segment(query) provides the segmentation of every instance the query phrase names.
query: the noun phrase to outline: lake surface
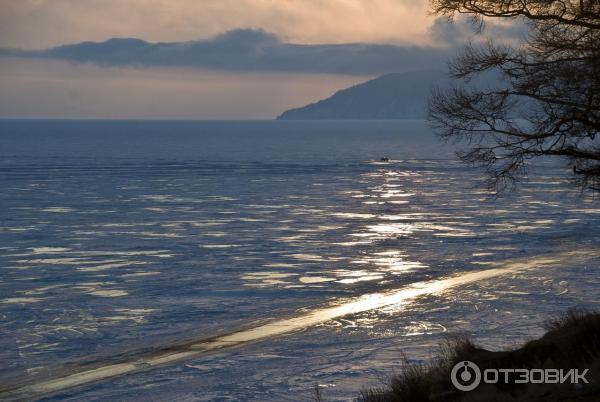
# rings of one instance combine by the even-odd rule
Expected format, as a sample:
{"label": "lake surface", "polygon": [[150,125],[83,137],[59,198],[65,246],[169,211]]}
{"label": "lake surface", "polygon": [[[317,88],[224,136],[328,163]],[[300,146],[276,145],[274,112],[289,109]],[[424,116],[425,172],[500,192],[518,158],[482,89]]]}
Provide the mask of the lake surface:
{"label": "lake surface", "polygon": [[[423,121],[327,122],[260,121],[230,122],[0,121],[0,362],[0,383],[35,382],[86,361],[106,362],[179,343],[229,333],[310,312],[333,303],[505,265],[510,261],[536,261],[551,254],[552,263],[530,270],[473,281],[397,303],[389,303],[297,327],[292,333],[181,361],[170,365],[64,391],[53,399],[94,400],[310,400],[313,387],[319,383],[327,400],[351,400],[362,387],[377,385],[401,366],[402,354],[413,360],[427,359],[447,333],[464,332],[486,347],[511,347],[542,332],[541,323],[553,314],[575,306],[597,308],[600,280],[597,274],[600,204],[569,185],[567,167],[548,163],[532,168],[531,179],[514,192],[496,198],[484,189],[481,173],[454,160],[452,145],[440,143]],[[583,250],[586,258],[573,258],[572,250]],[[377,162],[383,155],[393,160],[388,163]]]}

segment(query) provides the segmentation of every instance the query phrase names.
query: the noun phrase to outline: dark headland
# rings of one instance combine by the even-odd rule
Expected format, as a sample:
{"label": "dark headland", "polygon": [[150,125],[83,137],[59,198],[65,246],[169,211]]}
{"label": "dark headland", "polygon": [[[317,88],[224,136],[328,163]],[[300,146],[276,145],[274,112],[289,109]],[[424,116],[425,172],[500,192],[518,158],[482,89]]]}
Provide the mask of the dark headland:
{"label": "dark headland", "polygon": [[283,112],[277,119],[282,120],[336,120],[341,119],[364,120],[406,119],[416,119],[425,117],[427,101],[432,89],[436,87],[445,87],[449,85],[450,81],[446,73],[438,71],[419,71],[387,74],[360,84],[339,91],[330,97],[308,105]]}

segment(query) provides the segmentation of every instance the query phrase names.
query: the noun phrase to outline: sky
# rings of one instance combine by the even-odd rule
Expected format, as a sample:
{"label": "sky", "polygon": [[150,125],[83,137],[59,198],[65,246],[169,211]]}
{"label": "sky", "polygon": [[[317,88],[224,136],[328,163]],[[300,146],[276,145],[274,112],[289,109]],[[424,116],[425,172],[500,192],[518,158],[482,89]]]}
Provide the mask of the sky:
{"label": "sky", "polygon": [[[325,98],[338,90],[384,73],[424,69],[442,69],[457,45],[470,35],[468,27],[460,21],[452,26],[429,14],[427,0],[0,0],[0,49],[12,49],[0,51],[0,117],[215,119],[270,119],[287,109]],[[101,46],[90,44],[52,49],[58,46],[88,41],[103,42],[112,38],[138,38],[145,41],[109,41]],[[513,29],[500,27],[501,34],[514,35]],[[34,53],[14,49],[42,50]]]}
{"label": "sky", "polygon": [[237,119],[272,119],[286,109],[327,97],[336,90],[364,81],[369,77],[351,75],[247,72],[229,72],[183,68],[144,68],[101,66],[90,64],[77,64],[56,60],[33,60],[11,59],[0,62],[0,116],[14,118],[47,118],[142,119],[214,119],[218,120]]}
{"label": "sky", "polygon": [[358,42],[407,42],[414,43],[427,41],[427,29],[434,19],[427,12],[428,2],[421,0],[0,0],[0,47],[15,47],[38,48],[88,40],[100,41],[112,37],[135,37],[153,41],[183,41],[211,37],[226,31],[241,28],[260,28],[276,34],[288,42],[312,44]]}

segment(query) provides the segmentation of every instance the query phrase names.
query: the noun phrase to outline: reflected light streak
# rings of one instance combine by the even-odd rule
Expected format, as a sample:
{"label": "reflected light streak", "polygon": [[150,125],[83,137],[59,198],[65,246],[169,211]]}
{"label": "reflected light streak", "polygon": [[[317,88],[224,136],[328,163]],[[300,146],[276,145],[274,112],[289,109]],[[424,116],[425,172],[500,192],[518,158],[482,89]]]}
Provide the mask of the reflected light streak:
{"label": "reflected light streak", "polygon": [[199,357],[207,353],[225,349],[288,334],[342,317],[391,306],[404,306],[419,296],[439,294],[457,287],[503,275],[556,265],[567,260],[579,259],[585,261],[598,255],[598,251],[581,249],[576,251],[547,254],[532,258],[512,260],[496,263],[494,268],[431,281],[420,282],[401,288],[382,293],[367,294],[347,301],[338,301],[336,305],[312,309],[298,316],[279,320],[207,339],[198,340],[185,344],[168,347],[151,352],[130,356],[128,361],[103,365],[71,365],[76,372],[58,374],[58,370],[52,370],[57,374],[55,378],[42,380],[33,384],[30,378],[19,385],[5,386],[0,389],[0,398],[7,400],[33,399],[57,393],[67,389],[119,376]]}

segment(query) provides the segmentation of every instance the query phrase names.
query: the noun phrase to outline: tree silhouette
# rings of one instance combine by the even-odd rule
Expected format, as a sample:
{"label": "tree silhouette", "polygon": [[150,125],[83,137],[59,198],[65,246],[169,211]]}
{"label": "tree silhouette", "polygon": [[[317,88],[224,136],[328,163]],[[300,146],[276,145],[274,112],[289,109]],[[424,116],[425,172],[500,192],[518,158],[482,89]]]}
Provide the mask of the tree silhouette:
{"label": "tree silhouette", "polygon": [[492,72],[499,77],[497,86],[485,89],[462,84],[446,91],[436,90],[431,96],[429,108],[429,120],[433,127],[443,138],[467,144],[458,154],[462,160],[485,168],[490,177],[490,185],[500,190],[513,185],[525,173],[528,161],[533,158],[551,156],[566,158],[572,167],[573,176],[583,189],[600,190],[600,114],[600,0],[557,1],[539,0],[431,0],[432,11],[451,20],[457,15],[466,14],[480,31],[485,29],[485,20],[491,18],[507,19],[516,22],[524,21],[528,26],[527,37],[518,47],[490,42],[481,46],[468,45],[460,56],[450,63],[450,75],[467,83],[482,73]]}

